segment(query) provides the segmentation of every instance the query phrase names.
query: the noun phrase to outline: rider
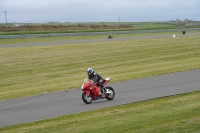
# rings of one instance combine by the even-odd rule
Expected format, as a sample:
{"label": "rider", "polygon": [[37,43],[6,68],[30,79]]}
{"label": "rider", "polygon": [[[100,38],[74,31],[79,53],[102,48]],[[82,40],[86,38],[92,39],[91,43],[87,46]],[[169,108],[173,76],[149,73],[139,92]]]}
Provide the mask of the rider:
{"label": "rider", "polygon": [[185,28],[182,32],[182,34],[185,34],[186,33]]}
{"label": "rider", "polygon": [[110,39],[112,37],[112,33],[110,33],[109,35]]}
{"label": "rider", "polygon": [[98,86],[101,90],[101,91],[104,95],[105,91],[106,93],[105,88],[103,88],[103,84],[105,80],[97,73],[95,72],[94,71],[92,68],[88,68],[87,71],[88,79],[92,80],[95,82],[93,83],[98,82]]}

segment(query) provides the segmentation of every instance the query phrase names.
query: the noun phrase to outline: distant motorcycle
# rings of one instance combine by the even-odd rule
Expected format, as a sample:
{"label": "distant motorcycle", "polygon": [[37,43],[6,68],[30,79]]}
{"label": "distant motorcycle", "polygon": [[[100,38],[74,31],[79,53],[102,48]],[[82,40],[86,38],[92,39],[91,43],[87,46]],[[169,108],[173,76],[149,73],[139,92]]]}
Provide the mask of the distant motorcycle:
{"label": "distant motorcycle", "polygon": [[109,34],[108,39],[113,39],[113,37],[114,36],[110,35]]}
{"label": "distant motorcycle", "polygon": [[98,85],[97,81],[96,83],[94,83],[90,80],[86,78],[84,81],[84,83],[82,85],[82,99],[84,103],[88,104],[92,103],[92,101],[98,100],[106,98],[108,100],[113,100],[115,96],[115,92],[113,88],[109,86],[105,86],[110,80],[110,78],[106,78],[104,84],[103,82],[103,87],[104,87],[106,91],[105,94],[102,94],[101,89],[96,85]]}
{"label": "distant motorcycle", "polygon": [[184,30],[183,29],[182,34],[186,34],[186,31]]}

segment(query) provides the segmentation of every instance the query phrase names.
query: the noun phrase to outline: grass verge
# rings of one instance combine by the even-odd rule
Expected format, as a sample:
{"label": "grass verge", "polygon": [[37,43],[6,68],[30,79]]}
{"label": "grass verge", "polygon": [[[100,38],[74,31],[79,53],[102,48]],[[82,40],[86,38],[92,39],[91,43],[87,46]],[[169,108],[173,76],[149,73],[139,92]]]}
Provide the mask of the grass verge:
{"label": "grass verge", "polygon": [[199,103],[200,95],[200,91],[190,93],[166,97],[157,99],[150,100],[134,103],[113,107],[80,113],[68,115],[50,119],[39,121],[18,125],[0,128],[0,133],[14,133],[12,132],[21,133],[69,133],[73,132],[74,133],[113,133],[117,132],[124,133],[167,133],[171,132],[176,133],[200,133],[200,101]]}
{"label": "grass verge", "polygon": [[200,39],[197,35],[193,37],[171,38],[138,40],[111,42],[70,45],[60,45],[48,46],[28,47],[14,48],[0,49],[0,100],[8,99],[43,93],[69,89],[74,88],[79,88],[82,84],[83,80],[86,76],[86,68],[92,67],[104,77],[111,77],[111,82],[120,81],[138,78],[187,70],[200,68],[200,44],[199,46]]}

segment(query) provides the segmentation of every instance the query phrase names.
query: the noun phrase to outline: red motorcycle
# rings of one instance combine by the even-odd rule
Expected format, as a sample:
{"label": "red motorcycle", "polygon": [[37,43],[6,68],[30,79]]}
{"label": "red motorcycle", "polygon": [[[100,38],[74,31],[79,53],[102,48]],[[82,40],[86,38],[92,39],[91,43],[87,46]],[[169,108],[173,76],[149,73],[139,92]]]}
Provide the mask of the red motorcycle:
{"label": "red motorcycle", "polygon": [[98,86],[98,83],[97,82],[95,83],[90,80],[86,78],[84,81],[83,86],[82,84],[82,89],[83,93],[82,94],[82,98],[83,102],[87,103],[85,104],[89,104],[93,101],[102,99],[106,98],[108,100],[113,100],[115,96],[115,92],[113,88],[109,86],[105,86],[110,80],[110,78],[106,78],[104,84],[103,82],[103,87],[104,87],[106,91],[105,94],[102,94],[101,90]]}

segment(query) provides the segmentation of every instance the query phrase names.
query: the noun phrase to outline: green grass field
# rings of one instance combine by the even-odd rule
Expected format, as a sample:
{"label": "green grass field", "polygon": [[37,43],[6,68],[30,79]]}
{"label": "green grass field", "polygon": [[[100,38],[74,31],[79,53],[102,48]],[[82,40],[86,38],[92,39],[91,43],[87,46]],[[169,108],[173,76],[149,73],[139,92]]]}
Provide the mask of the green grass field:
{"label": "green grass field", "polygon": [[94,43],[71,45],[58,45],[48,46],[26,47],[16,48],[0,49],[0,100],[13,98],[43,93],[45,91],[49,92],[62,90],[75,88],[79,88],[82,84],[83,80],[86,76],[86,70],[88,67],[92,67],[104,77],[111,77],[111,82],[121,81],[131,79],[168,73],[200,68],[200,44],[199,46],[200,39],[197,35],[193,37],[158,39],[150,39],[114,42]]}
{"label": "green grass field", "polygon": [[[80,44],[74,45],[58,45],[14,48],[0,49],[0,100],[8,99],[31,95],[44,93],[44,91],[49,92],[75,88],[79,88],[82,84],[83,80],[86,76],[86,67],[92,67],[104,77],[111,77],[111,82],[121,81],[131,79],[163,74],[200,68],[200,40],[199,36],[192,36],[194,37],[174,38],[152,39],[125,41],[113,42]],[[104,132],[108,133],[119,132],[130,133],[134,132],[161,133],[175,132],[176,133],[200,133],[200,115],[200,91],[191,93],[164,98],[151,100],[124,105],[76,114],[63,116],[56,118],[8,127],[0,128],[0,132],[5,133],[28,133],[32,132],[38,133],[55,132],[63,133],[74,132],[92,132],[99,133]]]}

